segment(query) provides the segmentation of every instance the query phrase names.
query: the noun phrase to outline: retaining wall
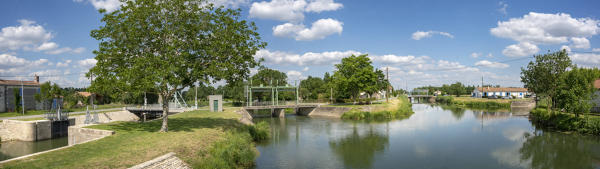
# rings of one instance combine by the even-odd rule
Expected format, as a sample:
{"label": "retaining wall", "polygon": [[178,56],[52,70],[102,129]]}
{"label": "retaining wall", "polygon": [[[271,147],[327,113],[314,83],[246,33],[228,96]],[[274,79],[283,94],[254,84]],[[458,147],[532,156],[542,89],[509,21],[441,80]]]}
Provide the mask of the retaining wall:
{"label": "retaining wall", "polygon": [[351,110],[351,108],[349,107],[317,107],[308,112],[304,112],[299,109],[299,113],[300,115],[315,116],[330,117],[334,117],[341,118],[342,115],[346,112]]}
{"label": "retaining wall", "polygon": [[172,152],[148,161],[137,165],[130,168],[128,169],[190,169],[191,167],[186,163],[174,155],[176,154]]}
{"label": "retaining wall", "polygon": [[[28,141],[33,141],[49,139],[52,137],[52,122],[48,120],[25,121],[15,120],[3,120],[0,124],[0,133],[1,141],[9,141],[13,140]],[[70,123],[74,121],[74,119],[69,119]]]}
{"label": "retaining wall", "polygon": [[85,126],[79,125],[81,126],[70,126],[68,129],[68,145],[72,145],[84,143],[90,141],[99,139],[108,136],[112,135],[116,132],[113,131],[96,129],[85,128],[81,128]]}

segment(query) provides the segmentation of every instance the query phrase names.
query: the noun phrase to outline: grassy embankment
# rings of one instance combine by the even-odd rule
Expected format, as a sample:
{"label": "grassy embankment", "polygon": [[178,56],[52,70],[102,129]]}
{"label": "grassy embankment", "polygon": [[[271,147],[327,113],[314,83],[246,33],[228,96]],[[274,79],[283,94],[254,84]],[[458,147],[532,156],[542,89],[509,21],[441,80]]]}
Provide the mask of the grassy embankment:
{"label": "grassy embankment", "polygon": [[492,99],[482,98],[464,97],[442,96],[438,96],[435,100],[437,104],[438,103],[453,105],[455,106],[468,108],[485,109],[509,109],[512,101],[516,101],[527,100],[525,99]]}
{"label": "grassy embankment", "polygon": [[600,116],[588,114],[589,115],[580,115],[578,118],[575,114],[566,112],[554,111],[548,112],[547,107],[549,104],[547,99],[543,99],[538,102],[537,108],[533,109],[530,113],[530,118],[534,125],[547,129],[568,132],[572,132],[572,131],[584,134],[600,135]]}
{"label": "grassy embankment", "polygon": [[3,168],[127,168],[147,161],[170,152],[175,152],[177,156],[195,168],[242,168],[251,167],[258,153],[255,149],[253,141],[259,141],[267,138],[269,134],[269,126],[265,123],[260,123],[254,126],[247,126],[236,120],[241,116],[234,112],[238,109],[229,108],[222,112],[197,111],[180,113],[169,117],[169,132],[164,133],[156,132],[160,129],[161,119],[144,123],[136,122],[119,122],[90,126],[90,128],[116,131],[116,134],[102,139],[47,153],[21,160],[14,161],[0,165]]}
{"label": "grassy embankment", "polygon": [[[47,110],[29,110],[24,112],[26,113],[24,114],[21,113],[23,112],[4,112],[0,113],[0,117],[11,117],[22,116],[37,115],[44,114],[48,112]],[[101,109],[118,108],[125,106],[121,104],[107,104],[105,105],[97,105],[97,109]],[[65,112],[72,112],[85,111],[86,109],[86,107],[81,107],[83,108],[78,108],[68,109],[62,110]]]}
{"label": "grassy embankment", "polygon": [[[372,121],[370,120],[378,121],[384,121],[396,119],[402,119],[410,117],[414,113],[412,110],[412,105],[406,96],[400,96],[395,99],[391,99],[389,103],[384,102],[379,104],[363,105],[349,105],[352,109],[342,115],[341,119],[362,120]],[[370,111],[365,111],[364,109],[367,105]]]}

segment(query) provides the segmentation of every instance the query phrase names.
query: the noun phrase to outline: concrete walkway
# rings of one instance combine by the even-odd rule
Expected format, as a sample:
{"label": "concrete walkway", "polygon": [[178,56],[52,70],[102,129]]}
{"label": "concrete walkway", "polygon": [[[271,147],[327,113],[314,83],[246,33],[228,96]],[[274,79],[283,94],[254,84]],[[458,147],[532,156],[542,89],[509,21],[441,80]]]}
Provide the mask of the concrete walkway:
{"label": "concrete walkway", "polygon": [[[5,117],[0,117],[0,120],[6,120],[21,119],[25,119],[36,118],[45,117],[45,114],[41,114],[37,115],[33,115],[23,116]],[[122,108],[111,108],[107,109],[102,109],[96,110],[97,112],[106,111],[118,111],[124,109]],[[71,112],[70,111],[69,116],[74,115],[84,114],[87,112],[85,111],[80,111],[76,112]]]}

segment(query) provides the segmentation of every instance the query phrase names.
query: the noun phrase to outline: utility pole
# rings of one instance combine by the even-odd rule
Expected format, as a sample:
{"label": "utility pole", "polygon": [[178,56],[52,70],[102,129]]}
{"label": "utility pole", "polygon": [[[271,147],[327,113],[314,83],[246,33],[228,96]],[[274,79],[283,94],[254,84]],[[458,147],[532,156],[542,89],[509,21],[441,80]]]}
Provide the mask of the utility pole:
{"label": "utility pole", "polygon": [[387,82],[388,82],[386,86],[386,102],[390,103],[389,102],[389,82],[390,84],[389,79],[389,67],[386,67],[386,74]]}
{"label": "utility pole", "polygon": [[22,109],[22,114],[24,115],[25,106],[24,105],[25,100],[24,99],[24,88],[23,81],[21,81],[21,95]]}
{"label": "utility pole", "polygon": [[195,109],[199,108],[198,107],[197,96],[197,86],[195,86]]}

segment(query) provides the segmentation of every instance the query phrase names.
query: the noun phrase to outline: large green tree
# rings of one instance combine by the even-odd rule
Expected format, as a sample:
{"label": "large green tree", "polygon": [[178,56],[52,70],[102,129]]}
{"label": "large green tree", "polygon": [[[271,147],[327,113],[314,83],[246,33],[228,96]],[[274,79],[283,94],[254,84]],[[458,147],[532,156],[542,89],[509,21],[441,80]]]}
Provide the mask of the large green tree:
{"label": "large green tree", "polygon": [[593,85],[593,83],[596,79],[600,78],[600,71],[596,68],[592,69],[580,68],[576,68],[576,67],[571,70],[566,72],[560,77],[559,86],[559,91],[556,98],[556,106],[564,109],[565,111],[575,113],[577,117],[581,113],[585,113],[589,112],[594,105],[589,101],[594,98],[594,93],[596,90]]}
{"label": "large green tree", "polygon": [[571,67],[572,63],[570,59],[566,50],[561,50],[553,53],[549,53],[541,55],[535,55],[535,61],[531,61],[526,68],[521,68],[521,82],[523,82],[526,88],[530,91],[534,92],[538,96],[546,96],[552,104],[547,107],[550,110],[554,104],[554,98],[559,92],[558,87],[559,89],[560,78],[567,69]]}
{"label": "large green tree", "polygon": [[255,24],[240,20],[240,10],[214,8],[201,0],[137,0],[125,2],[118,10],[108,13],[103,10],[99,11],[104,14],[102,19],[103,25],[91,32],[91,36],[100,41],[98,49],[94,51],[97,63],[88,74],[96,77],[91,86],[91,90],[101,91],[141,93],[145,91],[156,91],[162,100],[162,107],[163,111],[161,132],[168,132],[168,102],[176,91],[190,86],[196,82],[205,83],[225,80],[229,82],[237,81],[247,78],[250,68],[259,65],[253,56],[257,50],[265,47],[266,43],[260,41]]}
{"label": "large green tree", "polygon": [[324,82],[321,78],[317,77],[308,76],[308,78],[301,81],[300,84],[300,95],[302,99],[307,100],[312,99],[310,100],[315,100],[319,99],[319,95],[321,95],[327,91],[327,87]]}
{"label": "large green tree", "polygon": [[449,93],[456,96],[456,97],[460,97],[461,94],[465,93],[466,90],[464,85],[462,83],[458,82],[455,83],[450,85],[449,87],[449,91],[446,91]]}
{"label": "large green tree", "polygon": [[336,69],[333,76],[333,81],[338,91],[343,96],[348,96],[354,99],[355,103],[361,92],[372,92],[374,87],[373,86],[377,84],[377,80],[378,78],[377,74],[374,70],[371,60],[370,60],[366,54],[357,56],[353,55],[342,59],[341,63],[335,65]]}

